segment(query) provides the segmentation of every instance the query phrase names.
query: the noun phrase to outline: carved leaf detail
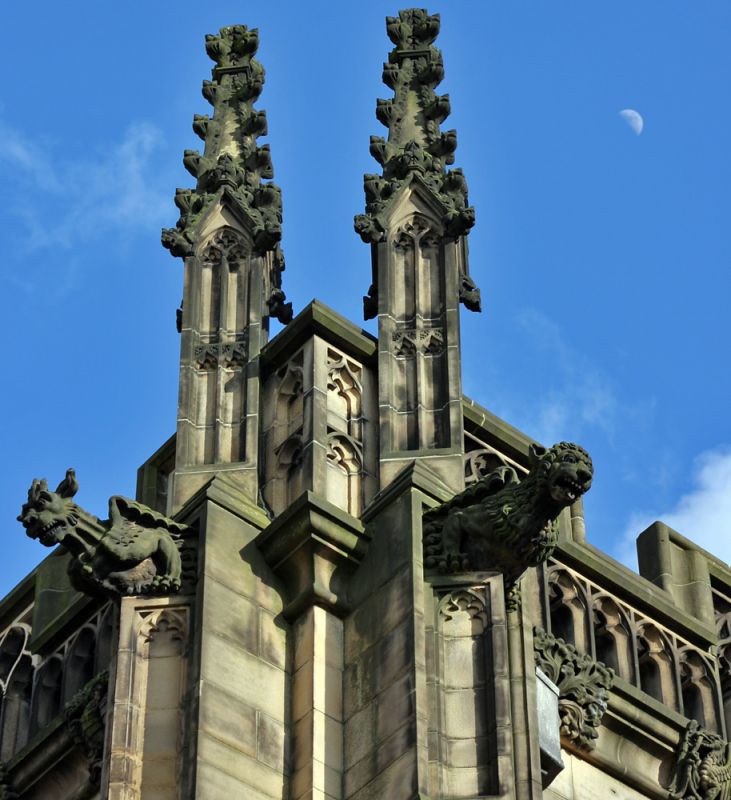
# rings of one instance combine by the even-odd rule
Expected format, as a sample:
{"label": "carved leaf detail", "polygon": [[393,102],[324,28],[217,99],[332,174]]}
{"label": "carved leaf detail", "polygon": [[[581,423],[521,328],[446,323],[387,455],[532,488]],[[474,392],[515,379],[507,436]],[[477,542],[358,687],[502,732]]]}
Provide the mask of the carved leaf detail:
{"label": "carved leaf detail", "polygon": [[582,749],[589,750],[594,749],[599,727],[608,703],[609,693],[614,680],[614,671],[602,663],[578,652],[573,646],[537,627],[534,631],[534,648],[537,665],[559,689],[559,713],[561,724],[561,735]]}

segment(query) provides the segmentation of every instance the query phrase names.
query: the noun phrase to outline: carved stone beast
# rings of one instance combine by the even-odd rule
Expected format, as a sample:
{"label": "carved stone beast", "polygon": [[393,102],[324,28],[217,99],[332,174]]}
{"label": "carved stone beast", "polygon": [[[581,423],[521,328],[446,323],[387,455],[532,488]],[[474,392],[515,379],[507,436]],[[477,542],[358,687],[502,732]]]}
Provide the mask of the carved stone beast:
{"label": "carved stone beast", "polygon": [[562,442],[548,449],[535,445],[530,448],[531,467],[529,473],[520,482],[514,468],[503,466],[493,471],[441,506],[424,513],[424,544],[425,566],[448,572],[475,570],[496,570],[503,573],[508,590],[528,567],[544,562],[551,554],[557,542],[557,518],[562,509],[573,503],[590,488],[593,475],[593,465],[588,453],[577,444]]}
{"label": "carved stone beast", "polygon": [[120,496],[112,496],[109,501],[109,520],[102,521],[78,506],[72,499],[78,489],[74,471],[69,469],[55,492],[49,490],[45,479],[33,481],[18,519],[25,527],[27,535],[48,547],[62,544],[73,557],[69,566],[69,575],[75,588],[83,592],[94,594],[161,594],[179,591],[181,583],[180,535],[187,528],[141,504]]}

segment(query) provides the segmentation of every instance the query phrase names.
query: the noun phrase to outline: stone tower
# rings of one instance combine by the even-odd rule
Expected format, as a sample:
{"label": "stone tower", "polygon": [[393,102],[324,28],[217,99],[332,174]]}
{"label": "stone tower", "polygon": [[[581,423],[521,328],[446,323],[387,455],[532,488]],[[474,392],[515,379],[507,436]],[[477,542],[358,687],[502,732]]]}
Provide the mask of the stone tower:
{"label": "stone tower", "polygon": [[[184,153],[197,186],[176,191],[179,223],[163,233],[163,245],[184,261],[178,430],[139,469],[136,499],[110,496],[108,518],[101,520],[75,503],[79,480],[71,468],[53,491],[46,480],[33,480],[18,518],[28,535],[54,551],[0,603],[0,798],[23,800],[571,800],[720,800],[731,795],[731,569],[659,521],[638,537],[640,576],[587,544],[581,499],[593,480],[589,453],[571,442],[543,447],[461,393],[459,303],[479,311],[480,295],[469,276],[466,237],[475,220],[461,170],[451,169],[456,135],[439,127],[449,114],[449,98],[434,93],[442,77],[438,16],[413,8],[386,20],[392,49],[382,75],[395,96],[376,105],[389,137],[370,140],[382,174],[365,176],[366,207],[355,228],[371,246],[373,273],[364,314],[378,317],[377,339],[315,300],[294,318],[281,289],[281,193],[273,183],[264,113],[255,109],[265,72],[255,59],[258,31],[234,25],[205,40],[215,67],[202,89],[214,115],[193,118],[205,151]],[[286,324],[270,341],[269,317]]]}

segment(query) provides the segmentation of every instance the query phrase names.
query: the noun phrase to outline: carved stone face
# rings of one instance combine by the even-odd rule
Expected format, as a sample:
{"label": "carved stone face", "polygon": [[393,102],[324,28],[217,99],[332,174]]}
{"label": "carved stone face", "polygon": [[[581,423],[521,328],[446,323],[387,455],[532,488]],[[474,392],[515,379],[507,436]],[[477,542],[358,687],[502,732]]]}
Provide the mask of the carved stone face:
{"label": "carved stone face", "polygon": [[45,480],[38,481],[34,480],[28,494],[28,501],[23,505],[21,513],[17,518],[25,527],[27,535],[40,541],[44,546],[51,547],[63,542],[66,535],[74,528],[78,521],[75,503],[70,499],[49,490]]}
{"label": "carved stone face", "polygon": [[549,492],[553,500],[562,507],[572,504],[587,491],[591,486],[593,475],[593,465],[588,453],[577,445],[563,442],[550,448],[545,454],[540,456],[540,460],[544,465]]}

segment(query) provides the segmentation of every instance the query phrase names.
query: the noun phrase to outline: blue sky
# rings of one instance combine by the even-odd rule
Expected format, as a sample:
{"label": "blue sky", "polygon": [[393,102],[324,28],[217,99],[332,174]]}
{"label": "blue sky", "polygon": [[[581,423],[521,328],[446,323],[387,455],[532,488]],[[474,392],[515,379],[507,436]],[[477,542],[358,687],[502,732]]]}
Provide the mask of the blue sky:
{"label": "blue sky", "polygon": [[[597,478],[585,504],[589,540],[617,557],[629,559],[631,537],[658,516],[727,560],[731,560],[731,384],[728,362],[731,237],[731,103],[731,5],[726,0],[617,2],[507,2],[454,0],[428,9],[442,14],[441,46],[453,112],[446,125],[458,130],[456,165],[464,169],[478,221],[469,238],[471,270],[483,293],[483,314],[463,313],[464,392],[545,444],[568,437],[585,445],[594,457]],[[398,10],[392,3],[251,3],[101,4],[79,0],[72,4],[12,4],[0,11],[0,205],[5,213],[0,248],[0,304],[7,334],[0,406],[4,423],[4,471],[0,499],[6,558],[0,585],[3,594],[47,553],[14,521],[32,478],[46,476],[55,486],[69,464],[78,470],[80,504],[103,518],[110,494],[134,494],[136,468],[174,431],[177,399],[178,342],[173,319],[182,291],[182,265],[159,246],[159,230],[175,221],[174,188],[193,185],[182,165],[182,150],[200,146],[190,127],[193,114],[208,112],[199,84],[211,74],[203,36],[233,22],[258,27],[267,82],[257,107],[267,110],[275,177],[284,197],[285,289],[297,312],[314,296],[361,323],[361,298],[371,279],[369,252],[352,230],[352,216],[363,210],[362,175],[378,168],[368,153],[368,136],[384,132],[374,115],[375,98],[391,96],[379,77],[389,48],[383,17]],[[638,137],[617,112],[638,109],[646,124]]]}

